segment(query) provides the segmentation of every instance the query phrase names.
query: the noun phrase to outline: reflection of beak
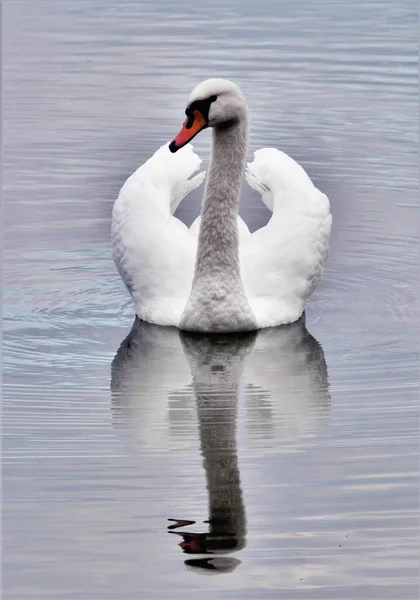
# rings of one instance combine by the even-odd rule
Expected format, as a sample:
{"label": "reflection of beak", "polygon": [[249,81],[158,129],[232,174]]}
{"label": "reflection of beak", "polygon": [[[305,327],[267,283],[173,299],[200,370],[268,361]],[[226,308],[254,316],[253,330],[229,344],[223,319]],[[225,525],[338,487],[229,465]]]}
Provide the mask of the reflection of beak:
{"label": "reflection of beak", "polygon": [[183,541],[177,545],[182,549],[184,553],[191,554],[207,554],[210,552],[206,549],[206,545],[207,533],[185,533],[181,532],[169,531],[168,533],[172,534],[177,535],[183,538]]}
{"label": "reflection of beak", "polygon": [[194,534],[188,535],[187,533],[184,537],[184,541],[178,544],[184,553],[191,554],[206,554],[208,553],[205,546],[205,534]]}
{"label": "reflection of beak", "polygon": [[192,115],[187,117],[180,132],[169,145],[169,149],[173,154],[193,139],[202,129],[207,128],[208,123],[199,110],[194,110]]}

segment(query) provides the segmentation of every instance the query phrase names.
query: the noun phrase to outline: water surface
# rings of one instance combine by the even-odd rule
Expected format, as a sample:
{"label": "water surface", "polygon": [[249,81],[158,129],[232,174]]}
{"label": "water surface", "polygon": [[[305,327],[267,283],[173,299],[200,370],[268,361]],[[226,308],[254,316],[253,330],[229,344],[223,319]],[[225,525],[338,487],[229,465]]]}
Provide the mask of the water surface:
{"label": "water surface", "polygon": [[[418,596],[418,313],[415,298],[418,261],[417,237],[418,172],[417,5],[412,1],[381,0],[263,2],[217,0],[211,3],[176,2],[22,1],[3,1],[4,217],[4,384],[3,388],[4,596],[6,600],[223,599],[411,599]],[[179,130],[188,93],[198,81],[216,75],[232,78],[243,87],[252,115],[250,153],[262,146],[277,146],[298,160],[331,201],[335,224],[326,275],[308,304],[305,324],[238,338],[200,339],[133,321],[131,303],[112,262],[109,235],[112,204],[127,175]],[[244,187],[241,213],[252,230],[263,225],[268,215],[258,196]],[[179,208],[179,216],[190,224],[198,213],[202,190],[197,191]],[[207,131],[193,144],[207,165],[211,142]]]}

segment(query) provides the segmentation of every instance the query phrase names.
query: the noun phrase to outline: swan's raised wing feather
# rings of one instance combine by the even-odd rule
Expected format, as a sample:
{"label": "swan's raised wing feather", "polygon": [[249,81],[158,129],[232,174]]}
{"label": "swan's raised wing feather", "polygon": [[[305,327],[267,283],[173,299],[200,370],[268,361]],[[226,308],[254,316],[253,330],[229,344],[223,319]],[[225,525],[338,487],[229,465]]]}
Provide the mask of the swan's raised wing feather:
{"label": "swan's raised wing feather", "polygon": [[178,326],[191,287],[196,249],[196,241],[182,222],[173,216],[174,211],[184,196],[201,183],[205,175],[201,173],[192,179],[187,179],[199,168],[201,161],[190,144],[173,155],[165,144],[126,181],[114,205],[112,220],[112,235],[113,257],[121,277],[132,295],[137,315],[146,321]]}
{"label": "swan's raised wing feather", "polygon": [[332,220],[328,197],[315,187],[303,168],[290,157],[284,153],[271,147],[255,151],[253,163],[248,164],[246,178],[249,184],[261,194],[264,202],[273,213],[267,225],[241,241],[240,252],[242,276],[246,293],[258,324],[266,326],[290,323],[299,318],[303,311],[305,303],[322,274],[329,244]]}
{"label": "swan's raised wing feather", "polygon": [[190,179],[182,180],[177,181],[172,190],[170,202],[170,208],[171,214],[174,214],[176,210],[181,202],[189,193],[200,185],[204,181],[206,173],[204,170]]}

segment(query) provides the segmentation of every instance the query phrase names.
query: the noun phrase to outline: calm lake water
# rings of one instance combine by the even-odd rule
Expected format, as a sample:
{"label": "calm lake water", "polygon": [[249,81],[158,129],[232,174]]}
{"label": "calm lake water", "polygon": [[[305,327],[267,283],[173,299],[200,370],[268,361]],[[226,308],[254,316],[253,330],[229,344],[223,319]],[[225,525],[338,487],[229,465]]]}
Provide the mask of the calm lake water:
{"label": "calm lake water", "polygon": [[[244,0],[184,1],[3,1],[4,216],[3,579],[5,600],[110,600],[225,599],[412,600],[418,596],[418,313],[416,303],[418,255],[418,172],[417,3],[412,0],[269,0],[257,3]],[[133,322],[132,304],[111,260],[110,225],[112,204],[127,176],[179,130],[187,97],[195,83],[212,75],[230,77],[242,86],[252,113],[250,152],[262,146],[277,146],[301,162],[319,188],[329,195],[335,221],[326,275],[308,304],[305,323],[239,338],[199,339],[145,324]],[[264,224],[268,216],[258,196],[244,187],[241,213],[253,230]],[[202,189],[187,199],[178,214],[189,224],[198,214]],[[207,131],[193,144],[207,165],[211,140]]]}

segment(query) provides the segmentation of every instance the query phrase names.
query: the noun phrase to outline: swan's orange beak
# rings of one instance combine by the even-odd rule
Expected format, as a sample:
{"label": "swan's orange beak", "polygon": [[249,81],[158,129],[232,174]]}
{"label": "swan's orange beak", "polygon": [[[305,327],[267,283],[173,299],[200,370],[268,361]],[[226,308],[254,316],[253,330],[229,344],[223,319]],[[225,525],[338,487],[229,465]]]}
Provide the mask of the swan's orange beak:
{"label": "swan's orange beak", "polygon": [[194,110],[192,115],[188,116],[184,122],[181,130],[170,144],[169,149],[173,154],[189,142],[203,129],[208,125],[206,120],[199,110]]}

